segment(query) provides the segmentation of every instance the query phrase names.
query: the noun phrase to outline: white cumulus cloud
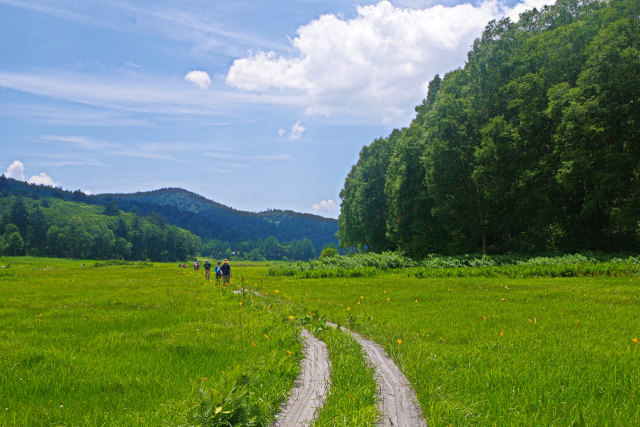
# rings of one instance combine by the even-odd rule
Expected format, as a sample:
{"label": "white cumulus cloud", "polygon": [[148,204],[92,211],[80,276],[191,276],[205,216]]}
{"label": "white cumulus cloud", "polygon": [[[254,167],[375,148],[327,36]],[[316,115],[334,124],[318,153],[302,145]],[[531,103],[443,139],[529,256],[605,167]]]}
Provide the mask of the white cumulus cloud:
{"label": "white cumulus cloud", "polygon": [[298,139],[300,138],[306,129],[305,127],[301,125],[300,121],[296,121],[298,122],[294,123],[289,133],[289,138],[293,140]]}
{"label": "white cumulus cloud", "polygon": [[58,183],[54,181],[51,177],[44,172],[41,172],[39,175],[35,175],[30,178],[27,182],[30,184],[50,186],[53,187],[57,187]]}
{"label": "white cumulus cloud", "polygon": [[428,82],[438,73],[443,74],[464,64],[468,50],[490,20],[523,11],[524,4],[528,8],[541,5],[544,0],[527,0],[508,9],[496,0],[486,0],[476,5],[467,3],[449,7],[437,5],[420,9],[400,8],[385,0],[376,4],[358,7],[356,17],[346,18],[332,14],[324,15],[299,28],[292,44],[294,55],[284,56],[272,51],[255,51],[234,61],[226,76],[226,84],[239,89],[258,92],[286,90],[305,94],[307,98],[307,114],[345,114],[368,117],[386,123],[408,118],[413,113],[413,109],[425,96]]}
{"label": "white cumulus cloud", "polygon": [[16,179],[17,180],[24,181],[25,179],[24,173],[25,167],[23,163],[19,160],[15,160],[7,169],[4,175],[8,178]]}
{"label": "white cumulus cloud", "polygon": [[319,203],[315,204],[312,205],[312,209],[317,212],[322,212],[333,213],[337,212],[338,208],[338,207],[333,200],[329,199],[330,200],[324,200]]}
{"label": "white cumulus cloud", "polygon": [[291,140],[296,140],[301,138],[306,129],[301,123],[300,121],[296,121],[292,126],[288,133],[283,127],[278,130],[278,134],[281,138],[287,136],[287,138]]}
{"label": "white cumulus cloud", "polygon": [[190,82],[200,89],[208,89],[211,85],[211,80],[209,75],[206,71],[194,70],[185,75],[184,79]]}

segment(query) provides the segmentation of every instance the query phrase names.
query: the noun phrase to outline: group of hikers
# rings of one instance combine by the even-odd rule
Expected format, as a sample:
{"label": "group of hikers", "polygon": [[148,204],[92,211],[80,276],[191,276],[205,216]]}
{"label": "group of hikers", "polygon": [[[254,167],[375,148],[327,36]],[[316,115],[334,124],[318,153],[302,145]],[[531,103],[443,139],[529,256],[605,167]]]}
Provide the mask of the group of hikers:
{"label": "group of hikers", "polygon": [[[218,262],[214,269],[214,273],[216,278],[216,281],[220,281],[221,278],[224,285],[229,285],[231,274],[231,268],[229,264],[227,259],[224,259],[222,263]],[[207,258],[203,265],[205,272],[205,276],[207,280],[210,280],[211,268],[212,264]],[[199,271],[200,264],[196,259],[193,265],[194,271]],[[179,267],[186,268],[186,264],[179,264]]]}

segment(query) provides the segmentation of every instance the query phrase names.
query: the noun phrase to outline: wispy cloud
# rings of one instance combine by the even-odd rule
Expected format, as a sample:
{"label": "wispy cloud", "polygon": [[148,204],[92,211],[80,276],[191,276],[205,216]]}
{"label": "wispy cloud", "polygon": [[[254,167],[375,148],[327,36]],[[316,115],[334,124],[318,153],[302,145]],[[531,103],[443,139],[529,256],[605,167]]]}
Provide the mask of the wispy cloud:
{"label": "wispy cloud", "polygon": [[277,154],[255,155],[243,155],[215,152],[209,152],[204,154],[205,157],[208,157],[223,160],[232,160],[242,162],[260,163],[268,161],[286,161],[291,160],[291,156],[288,154]]}
{"label": "wispy cloud", "polygon": [[280,50],[289,48],[285,43],[272,41],[246,31],[239,31],[228,28],[225,23],[219,19],[215,9],[209,10],[201,4],[182,3],[179,8],[167,1],[158,1],[144,5],[131,1],[89,2],[58,1],[53,7],[48,0],[32,0],[28,2],[15,0],[0,0],[0,5],[10,6],[48,15],[71,22],[117,31],[135,33],[188,43],[195,54],[205,54],[225,50],[229,53],[245,51],[248,47]]}
{"label": "wispy cloud", "polygon": [[68,125],[88,127],[107,127],[134,128],[147,127],[151,126],[153,122],[150,118],[144,118],[130,117],[132,114],[104,110],[100,110],[84,107],[69,107],[62,105],[53,106],[34,104],[24,104],[7,103],[3,104],[3,116],[16,118],[56,125]]}
{"label": "wispy cloud", "polygon": [[21,91],[55,99],[99,107],[110,110],[171,115],[208,116],[230,115],[239,112],[245,105],[304,105],[304,97],[297,95],[265,95],[240,93],[230,90],[212,89],[208,91],[202,91],[192,88],[186,87],[182,78],[176,79],[146,75],[131,74],[93,75],[61,71],[49,72],[14,72],[0,71],[0,87]]}
{"label": "wispy cloud", "polygon": [[[110,156],[162,160],[170,160],[176,158],[171,154],[176,150],[186,150],[193,145],[189,143],[163,142],[165,143],[142,142],[128,141],[126,143],[107,141],[88,136],[80,135],[41,135],[40,139],[44,141],[72,146],[74,150],[81,150],[91,153],[99,154],[100,158],[106,158]],[[64,165],[77,164],[67,156],[55,163],[58,165]]]}
{"label": "wispy cloud", "polygon": [[76,148],[93,151],[103,151],[110,149],[117,148],[116,144],[100,141],[90,137],[74,135],[43,135],[39,138],[48,141],[69,144],[74,145]]}

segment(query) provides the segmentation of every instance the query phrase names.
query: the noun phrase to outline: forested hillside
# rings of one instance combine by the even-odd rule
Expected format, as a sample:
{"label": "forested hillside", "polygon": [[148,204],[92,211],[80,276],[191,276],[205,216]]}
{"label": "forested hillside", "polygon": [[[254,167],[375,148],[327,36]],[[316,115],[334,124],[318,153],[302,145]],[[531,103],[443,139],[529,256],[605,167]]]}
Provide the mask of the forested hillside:
{"label": "forested hillside", "polygon": [[96,197],[103,203],[108,203],[111,199],[115,200],[119,208],[129,212],[135,206],[144,215],[154,212],[161,214],[167,222],[192,231],[204,240],[211,239],[233,242],[262,239],[273,236],[282,241],[292,241],[298,239],[309,239],[318,253],[327,243],[337,243],[335,236],[338,224],[335,220],[308,214],[277,210],[258,213],[239,211],[207,199],[201,196],[182,189],[169,188],[154,191],[129,194],[101,194]]}
{"label": "forested hillside", "polygon": [[555,6],[524,13],[516,23],[505,20],[490,22],[468,55],[465,67],[431,80],[426,99],[416,109],[417,115],[408,128],[397,130],[363,148],[358,161],[345,179],[338,233],[341,246],[377,250],[398,249],[416,258],[429,253],[486,253],[597,250],[615,251],[640,249],[640,4],[638,0],[591,1],[558,0]]}
{"label": "forested hillside", "polygon": [[[264,259],[292,259],[305,260],[315,257],[325,245],[336,245],[337,220],[288,211],[275,210],[259,213],[238,211],[182,189],[167,189],[129,194],[110,194],[88,195],[80,191],[71,191],[40,185],[34,185],[0,176],[0,197],[10,198],[5,203],[5,223],[10,223],[6,217],[15,197],[37,200],[47,199],[86,204],[96,208],[95,213],[116,216],[126,212],[147,220],[161,227],[175,226],[195,234],[200,242],[190,255],[199,254],[230,258],[234,253],[240,257],[257,260]],[[136,259],[159,258],[143,255],[135,251],[130,255]],[[4,225],[0,222],[0,237],[4,231]],[[28,244],[24,249],[30,253]]]}
{"label": "forested hillside", "polygon": [[75,202],[65,201],[53,198],[32,198],[9,196],[0,198],[0,252],[6,255],[28,255],[90,259],[115,259],[165,261],[183,260],[198,253],[202,245],[200,238],[186,230],[157,221],[153,218],[144,218],[135,213],[125,213],[121,211],[105,211],[104,207]]}

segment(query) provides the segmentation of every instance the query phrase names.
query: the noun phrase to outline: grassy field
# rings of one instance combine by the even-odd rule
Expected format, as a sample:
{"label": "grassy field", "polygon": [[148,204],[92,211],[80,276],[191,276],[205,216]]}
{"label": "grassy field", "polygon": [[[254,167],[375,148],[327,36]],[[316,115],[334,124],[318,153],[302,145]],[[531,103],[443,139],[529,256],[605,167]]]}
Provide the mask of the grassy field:
{"label": "grassy field", "polygon": [[413,383],[429,425],[572,425],[638,425],[640,421],[640,331],[640,280],[636,277],[602,278],[536,278],[532,279],[480,278],[420,279],[389,273],[369,278],[310,279],[276,278],[264,290],[290,304],[299,305],[359,332],[382,344]]}
{"label": "grassy field", "polygon": [[298,372],[301,346],[296,325],[289,318],[289,306],[272,306],[263,299],[248,295],[238,295],[204,280],[203,274],[171,265],[129,265],[94,267],[93,261],[78,261],[26,258],[0,258],[1,266],[11,262],[11,267],[0,271],[0,425],[173,425],[189,423],[248,422],[267,423],[287,395]]}
{"label": "grassy field", "polygon": [[321,328],[316,319],[326,319],[344,325],[382,344],[412,382],[429,425],[640,425],[640,280],[637,276],[509,279],[474,277],[446,278],[419,278],[392,271],[372,277],[308,279],[268,276],[265,264],[233,263],[233,287],[243,286],[266,294],[263,299],[248,292],[239,296],[204,280],[202,274],[168,265],[130,265],[93,267],[94,263],[77,261],[0,257],[0,265],[11,263],[11,269],[0,269],[0,425],[108,425],[215,424],[223,421],[268,424],[297,375],[301,346],[297,331],[304,324],[327,343],[334,368],[331,393],[317,425],[367,424],[375,417],[370,370],[360,359],[357,344],[339,331]]}

